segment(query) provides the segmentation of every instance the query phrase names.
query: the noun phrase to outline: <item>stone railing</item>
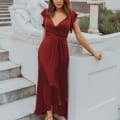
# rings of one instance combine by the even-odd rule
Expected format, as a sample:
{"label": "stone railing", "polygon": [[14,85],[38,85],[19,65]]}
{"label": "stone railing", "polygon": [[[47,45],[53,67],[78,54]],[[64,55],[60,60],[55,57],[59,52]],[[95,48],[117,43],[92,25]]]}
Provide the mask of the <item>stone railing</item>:
{"label": "stone railing", "polygon": [[102,52],[103,57],[101,61],[97,61],[92,57],[88,55],[86,51],[83,50],[81,55],[78,49],[78,51],[76,50],[74,55],[71,56],[71,59],[69,71],[69,83],[70,99],[69,120],[80,120],[78,119],[87,120],[97,120],[95,119],[104,120],[119,120],[120,114],[119,110],[120,104],[120,93],[119,95],[120,87],[119,88],[120,80],[120,33],[115,33],[117,34],[113,34],[105,36],[96,41],[92,42],[91,40],[91,44],[94,49],[99,50]]}
{"label": "stone railing", "polygon": [[27,36],[40,37],[42,34],[42,28],[41,30],[42,26],[41,25],[42,21],[42,17],[40,15],[41,11],[45,8],[47,7],[47,3],[43,2],[45,1],[35,0],[14,0],[14,3],[13,4],[9,9],[11,16],[12,26],[14,31],[19,34],[23,36]]}

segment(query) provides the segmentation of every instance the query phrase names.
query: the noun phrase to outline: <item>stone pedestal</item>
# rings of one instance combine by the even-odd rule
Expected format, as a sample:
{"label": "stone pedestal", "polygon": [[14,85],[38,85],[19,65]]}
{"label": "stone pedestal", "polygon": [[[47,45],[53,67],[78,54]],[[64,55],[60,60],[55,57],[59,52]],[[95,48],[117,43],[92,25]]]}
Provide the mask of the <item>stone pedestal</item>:
{"label": "stone pedestal", "polygon": [[90,3],[90,23],[88,32],[91,33],[100,34],[98,28],[98,17],[99,9],[99,5],[103,3],[103,1],[92,0],[87,2],[89,5]]}

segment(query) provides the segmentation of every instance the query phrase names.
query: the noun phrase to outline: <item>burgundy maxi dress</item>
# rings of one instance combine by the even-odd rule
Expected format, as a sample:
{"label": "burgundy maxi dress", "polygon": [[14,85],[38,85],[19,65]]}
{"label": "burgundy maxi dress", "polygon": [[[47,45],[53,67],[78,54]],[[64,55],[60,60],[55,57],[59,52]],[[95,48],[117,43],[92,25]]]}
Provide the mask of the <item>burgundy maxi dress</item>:
{"label": "burgundy maxi dress", "polygon": [[40,45],[38,53],[38,77],[37,92],[36,105],[35,110],[35,114],[39,115],[40,114],[45,113],[46,111],[51,109],[51,104],[53,107],[53,112],[63,116],[66,118],[67,118],[68,106],[68,72],[69,58],[69,54],[67,40],[67,36],[70,30],[72,32],[73,24],[77,16],[77,14],[73,11],[72,11],[70,16],[64,19],[57,25],[54,24],[52,20],[47,14],[48,10],[46,9],[44,9],[41,13],[41,14],[43,17],[43,23],[42,25],[45,29],[45,36],[41,44]]}

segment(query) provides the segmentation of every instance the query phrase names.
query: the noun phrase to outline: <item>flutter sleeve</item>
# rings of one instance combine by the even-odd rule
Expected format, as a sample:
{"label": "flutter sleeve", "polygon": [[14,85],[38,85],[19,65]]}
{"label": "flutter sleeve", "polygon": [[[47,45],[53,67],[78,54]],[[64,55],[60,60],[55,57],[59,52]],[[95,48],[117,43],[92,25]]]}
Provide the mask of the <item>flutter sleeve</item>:
{"label": "flutter sleeve", "polygon": [[73,26],[73,24],[77,18],[77,13],[74,11],[72,11],[71,14],[71,19],[70,28],[70,32],[72,32]]}
{"label": "flutter sleeve", "polygon": [[42,25],[44,28],[45,24],[45,19],[46,13],[46,9],[43,9],[41,13],[42,19]]}

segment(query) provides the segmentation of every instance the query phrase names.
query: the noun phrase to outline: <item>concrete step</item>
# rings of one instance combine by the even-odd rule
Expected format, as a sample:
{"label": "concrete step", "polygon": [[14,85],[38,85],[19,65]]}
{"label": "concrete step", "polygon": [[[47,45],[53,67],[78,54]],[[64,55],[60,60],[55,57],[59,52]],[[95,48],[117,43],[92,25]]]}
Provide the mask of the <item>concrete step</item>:
{"label": "concrete step", "polygon": [[2,1],[5,2],[3,1],[8,2],[13,2],[13,0],[0,0],[1,1]]}
{"label": "concrete step", "polygon": [[0,2],[0,5],[12,5],[14,3],[11,2],[7,3],[9,2]]}
{"label": "concrete step", "polygon": [[6,8],[0,8],[0,11],[8,11],[8,10],[7,6]]}
{"label": "concrete step", "polygon": [[9,60],[9,52],[7,50],[1,49],[0,50],[0,61],[5,61]]}
{"label": "concrete step", "polygon": [[[33,114],[26,116],[22,118],[16,120],[45,120],[45,115],[38,115],[40,116]],[[66,120],[64,119],[56,119],[55,116],[53,120]]]}
{"label": "concrete step", "polygon": [[12,5],[8,5],[6,4],[7,5],[1,4],[0,4],[0,8],[8,8],[10,6]]}
{"label": "concrete step", "polygon": [[0,22],[0,26],[10,26],[11,25],[11,21],[3,21],[5,22]]}
{"label": "concrete step", "polygon": [[2,20],[2,22],[7,21],[11,21],[10,17],[1,17],[0,19],[0,23]]}
{"label": "concrete step", "polygon": [[5,3],[3,2],[12,3],[13,3],[13,0],[0,0],[0,4],[1,2]]}
{"label": "concrete step", "polygon": [[13,2],[1,1],[0,0],[0,4],[13,4]]}
{"label": "concrete step", "polygon": [[0,14],[0,18],[3,17],[10,17],[10,14]]}
{"label": "concrete step", "polygon": [[32,82],[22,77],[17,77],[19,78],[14,78],[2,81],[0,81],[0,105],[1,105],[12,102],[16,100],[17,100],[28,97],[34,95],[35,95],[35,83]]}
{"label": "concrete step", "polygon": [[25,116],[22,118],[16,120],[45,120],[45,115],[40,115],[38,116],[34,114],[30,114],[30,115]]}
{"label": "concrete step", "polygon": [[0,11],[0,14],[10,14],[10,12],[8,11],[3,10],[5,11]]}
{"label": "concrete step", "polygon": [[0,0],[0,2],[9,2],[7,3],[12,2],[13,2],[13,0]]}
{"label": "concrete step", "polygon": [[12,63],[14,62],[7,61],[3,61],[1,62],[0,63],[0,81],[12,78],[19,77],[21,76],[21,66],[18,64]]}
{"label": "concrete step", "polygon": [[4,3],[13,3],[13,1],[11,0],[10,1],[6,0],[0,0],[0,4],[1,2]]}
{"label": "concrete step", "polygon": [[[35,104],[35,96],[32,96],[30,97],[18,100],[15,101],[10,103],[6,104],[0,106],[0,119],[3,120],[20,120],[20,118],[24,118],[22,117],[30,115],[34,112]],[[34,120],[36,120],[35,118]]]}

